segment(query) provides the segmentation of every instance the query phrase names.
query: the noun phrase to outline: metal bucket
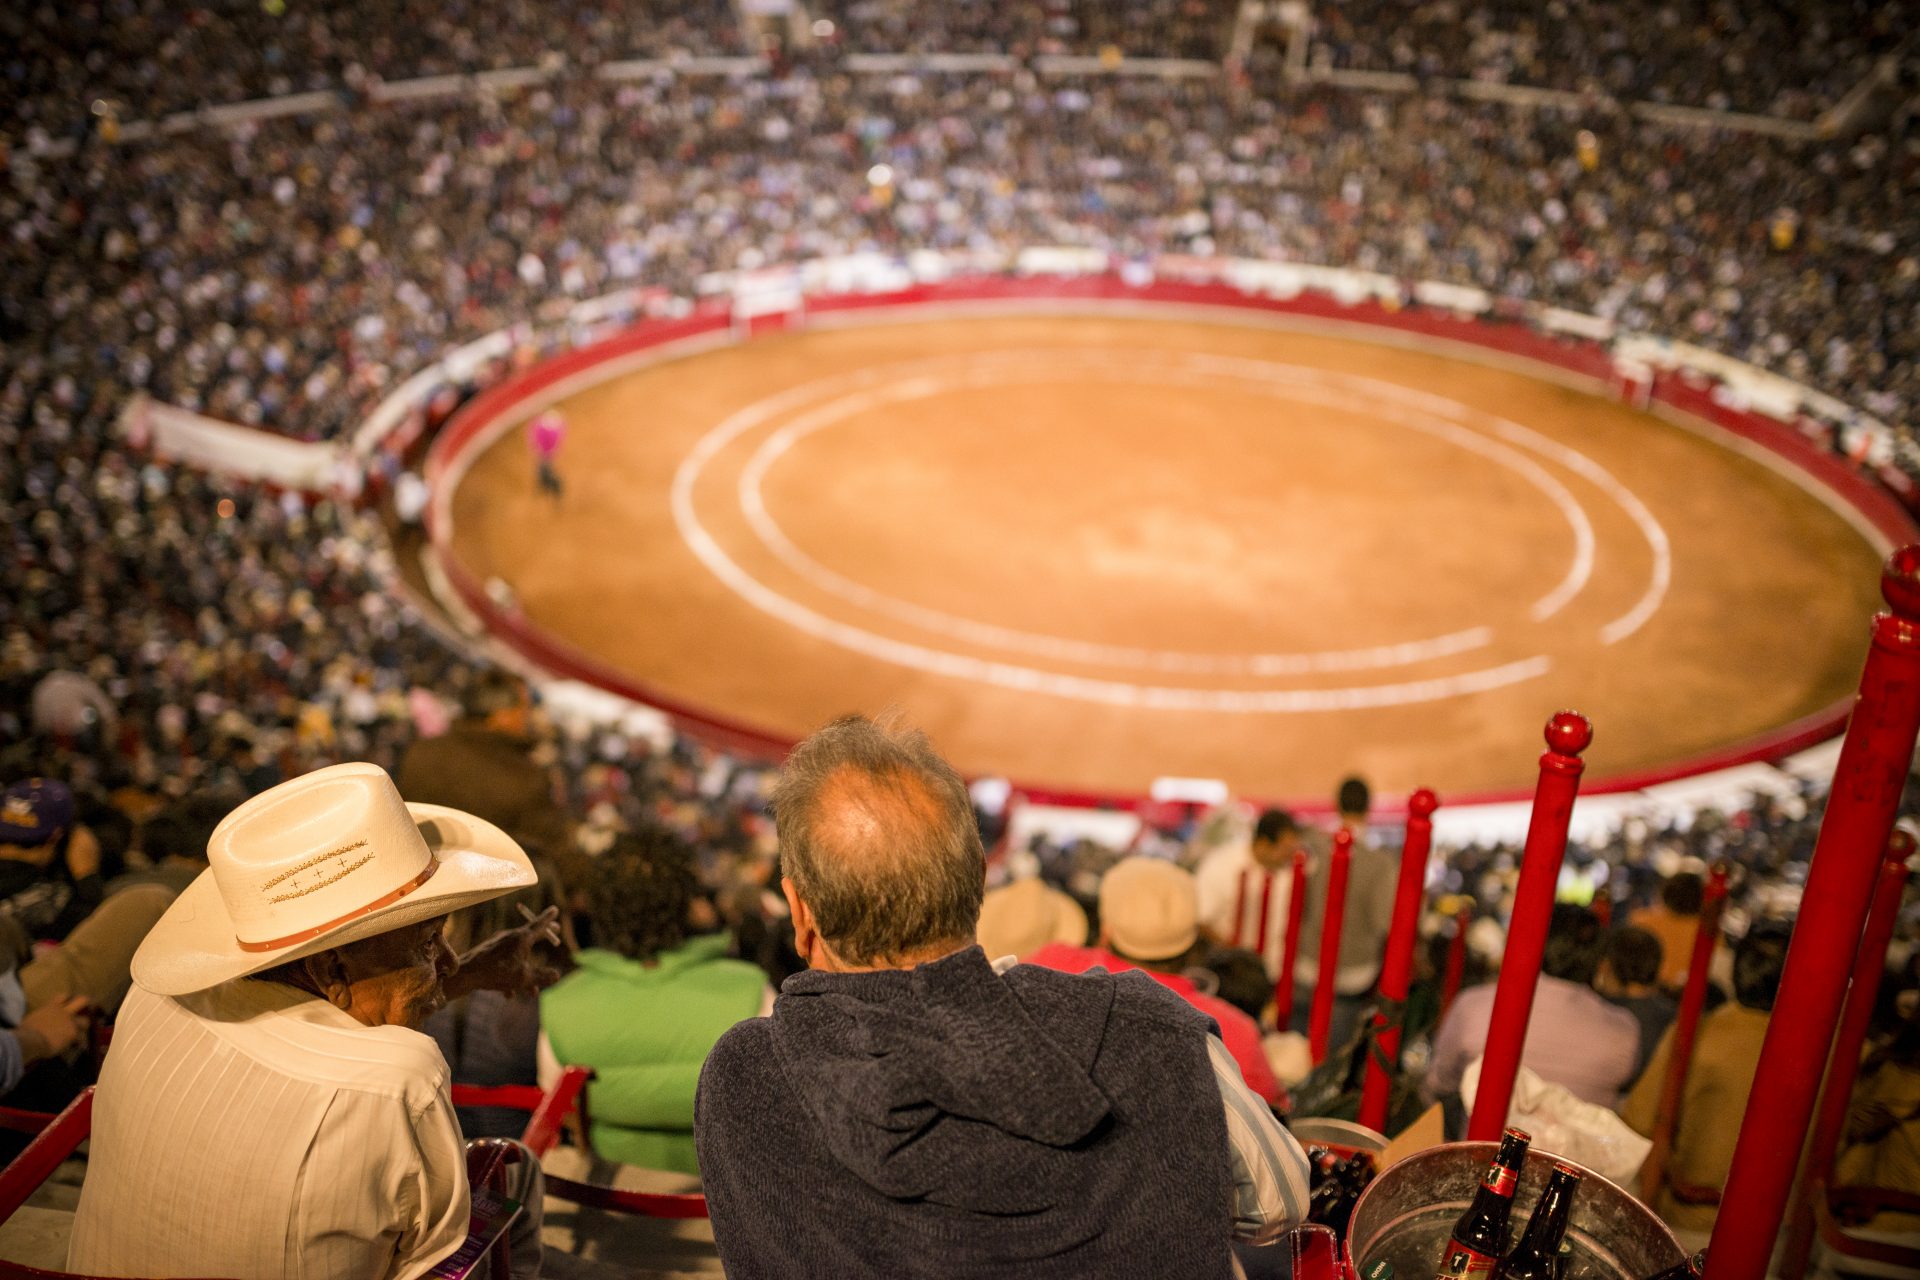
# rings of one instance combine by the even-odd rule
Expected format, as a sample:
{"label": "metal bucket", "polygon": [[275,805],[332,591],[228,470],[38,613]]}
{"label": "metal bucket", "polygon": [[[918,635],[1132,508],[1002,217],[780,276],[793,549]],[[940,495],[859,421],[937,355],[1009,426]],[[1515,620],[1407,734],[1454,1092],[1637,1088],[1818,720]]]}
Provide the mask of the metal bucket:
{"label": "metal bucket", "polygon": [[[1348,1260],[1358,1274],[1378,1261],[1391,1262],[1397,1280],[1426,1280],[1437,1273],[1452,1227],[1469,1206],[1484,1173],[1499,1149],[1496,1143],[1466,1142],[1438,1146],[1405,1158],[1380,1174],[1362,1193],[1352,1216],[1347,1239]],[[1573,1250],[1566,1280],[1642,1280],[1685,1260],[1689,1256],[1659,1217],[1619,1186],[1577,1165],[1530,1149],[1517,1189],[1512,1222],[1516,1240],[1555,1163],[1566,1163],[1584,1174],[1574,1202],[1567,1239]]]}

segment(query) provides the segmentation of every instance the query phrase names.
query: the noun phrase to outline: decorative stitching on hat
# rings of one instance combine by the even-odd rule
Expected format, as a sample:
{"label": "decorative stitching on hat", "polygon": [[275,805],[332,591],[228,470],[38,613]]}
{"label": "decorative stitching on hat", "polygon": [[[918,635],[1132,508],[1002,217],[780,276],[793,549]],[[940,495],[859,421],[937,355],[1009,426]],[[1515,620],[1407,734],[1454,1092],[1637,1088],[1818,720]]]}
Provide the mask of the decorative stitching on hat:
{"label": "decorative stitching on hat", "polygon": [[331,860],[342,859],[348,854],[367,845],[367,839],[361,839],[309,859],[271,878],[262,885],[262,890],[269,890],[290,879],[295,879],[294,891],[269,897],[269,902],[277,903],[305,896],[337,881],[373,860],[371,852],[350,864],[341,867],[331,875],[320,877],[310,884],[302,885],[296,877],[321,866]]}

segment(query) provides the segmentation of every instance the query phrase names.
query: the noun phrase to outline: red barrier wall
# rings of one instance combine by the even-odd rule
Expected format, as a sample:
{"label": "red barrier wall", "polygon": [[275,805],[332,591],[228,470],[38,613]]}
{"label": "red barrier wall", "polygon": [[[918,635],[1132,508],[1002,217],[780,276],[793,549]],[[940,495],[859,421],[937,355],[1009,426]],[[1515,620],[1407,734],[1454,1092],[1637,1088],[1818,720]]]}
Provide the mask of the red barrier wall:
{"label": "red barrier wall", "polygon": [[[1392,307],[1372,301],[1349,305],[1315,292],[1280,298],[1249,295],[1227,284],[1162,281],[1132,286],[1112,274],[1077,277],[969,278],[919,285],[891,293],[837,295],[808,299],[809,316],[839,316],[922,307],[979,305],[983,311],[1024,302],[1110,302],[1167,306],[1202,306],[1382,329],[1430,341],[1461,344],[1607,384],[1613,378],[1614,364],[1604,347],[1592,341],[1548,334],[1521,323],[1497,321],[1423,307]],[[427,521],[435,551],[457,594],[497,637],[542,667],[660,709],[688,734],[737,753],[777,760],[792,741],[671,698],[536,627],[515,610],[500,608],[450,552],[439,490],[448,470],[499,420],[563,381],[605,363],[677,342],[719,334],[730,326],[726,304],[711,301],[684,318],[642,321],[613,338],[546,360],[477,395],[452,417],[432,444],[425,473],[436,494]],[[1811,443],[1793,426],[1753,412],[1738,412],[1714,401],[1712,385],[1681,374],[1661,374],[1653,387],[1653,401],[1762,446],[1807,474],[1857,511],[1895,546],[1915,539],[1920,527],[1897,499],[1845,460]],[[1588,781],[1587,794],[1627,791],[1756,761],[1775,761],[1835,736],[1845,724],[1848,702],[1756,738],[1661,767]],[[1144,797],[1035,789],[1015,786],[1032,802],[1131,808]],[[1459,797],[1456,806],[1526,799],[1519,792]]]}

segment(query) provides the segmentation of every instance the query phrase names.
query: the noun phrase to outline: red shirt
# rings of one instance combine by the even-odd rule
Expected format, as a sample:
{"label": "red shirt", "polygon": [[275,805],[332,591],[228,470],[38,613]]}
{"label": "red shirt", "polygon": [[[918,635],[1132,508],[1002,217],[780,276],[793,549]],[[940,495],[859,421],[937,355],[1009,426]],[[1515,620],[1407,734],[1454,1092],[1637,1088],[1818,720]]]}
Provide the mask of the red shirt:
{"label": "red shirt", "polygon": [[[1219,998],[1201,992],[1185,976],[1141,970],[1214,1020],[1219,1028],[1221,1041],[1239,1066],[1246,1085],[1270,1104],[1280,1103],[1285,1095],[1265,1056],[1257,1024],[1240,1009]],[[1080,974],[1098,966],[1114,973],[1142,967],[1102,948],[1050,943],[1025,958],[1025,962],[1064,972]]]}

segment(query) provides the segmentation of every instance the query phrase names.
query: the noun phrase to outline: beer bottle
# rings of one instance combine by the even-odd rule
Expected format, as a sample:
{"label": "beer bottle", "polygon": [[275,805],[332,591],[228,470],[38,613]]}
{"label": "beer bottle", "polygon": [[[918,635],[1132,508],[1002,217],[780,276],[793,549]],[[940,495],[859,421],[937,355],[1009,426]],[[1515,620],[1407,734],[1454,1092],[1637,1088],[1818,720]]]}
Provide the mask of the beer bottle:
{"label": "beer bottle", "polygon": [[1535,1206],[1520,1243],[1500,1267],[1499,1273],[1503,1280],[1552,1280],[1556,1267],[1556,1259],[1566,1232],[1574,1195],[1582,1176],[1579,1171],[1564,1164],[1557,1164],[1551,1172],[1548,1183]]}
{"label": "beer bottle", "polygon": [[1454,1226],[1436,1280],[1453,1280],[1463,1277],[1492,1277],[1507,1247],[1513,1197],[1531,1135],[1511,1127],[1505,1131],[1497,1155],[1487,1171],[1470,1207]]}

